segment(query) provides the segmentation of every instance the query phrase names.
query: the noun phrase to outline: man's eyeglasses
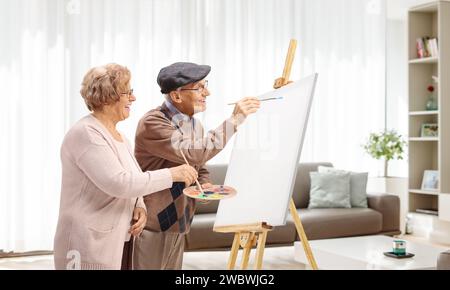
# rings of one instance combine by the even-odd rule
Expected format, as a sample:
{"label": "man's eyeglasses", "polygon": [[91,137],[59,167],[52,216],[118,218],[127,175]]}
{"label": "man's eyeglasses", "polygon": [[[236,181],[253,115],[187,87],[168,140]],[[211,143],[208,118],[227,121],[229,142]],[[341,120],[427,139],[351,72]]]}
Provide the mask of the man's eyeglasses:
{"label": "man's eyeglasses", "polygon": [[184,91],[205,91],[207,89],[208,85],[208,81],[207,79],[204,83],[204,85],[197,88],[181,89],[179,90]]}

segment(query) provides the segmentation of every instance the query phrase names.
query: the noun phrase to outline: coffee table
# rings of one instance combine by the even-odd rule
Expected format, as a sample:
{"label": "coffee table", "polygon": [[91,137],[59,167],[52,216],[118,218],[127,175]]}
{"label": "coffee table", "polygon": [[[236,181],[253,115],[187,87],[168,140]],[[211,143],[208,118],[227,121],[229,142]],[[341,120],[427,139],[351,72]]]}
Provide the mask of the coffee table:
{"label": "coffee table", "polygon": [[[399,259],[384,256],[383,252],[391,251],[394,238],[380,235],[374,236],[365,236],[345,238],[318,240],[309,241],[311,248],[318,265],[319,269],[330,270],[351,270],[407,270],[430,269],[435,269],[439,254],[447,249],[443,247],[434,246],[407,241],[406,246],[407,252],[415,254],[413,258]],[[307,260],[300,242],[295,242],[294,246],[295,252],[295,260],[303,264],[308,265]]]}

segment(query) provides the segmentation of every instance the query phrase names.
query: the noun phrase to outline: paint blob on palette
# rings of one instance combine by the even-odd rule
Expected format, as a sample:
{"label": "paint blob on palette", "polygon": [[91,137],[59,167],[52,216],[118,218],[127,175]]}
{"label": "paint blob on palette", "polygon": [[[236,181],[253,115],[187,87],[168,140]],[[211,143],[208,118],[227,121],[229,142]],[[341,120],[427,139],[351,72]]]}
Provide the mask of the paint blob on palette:
{"label": "paint blob on palette", "polygon": [[203,189],[203,193],[199,190],[197,186],[192,186],[184,189],[183,192],[186,195],[192,198],[206,200],[219,200],[232,197],[236,195],[236,193],[237,193],[235,189],[229,186],[221,185],[213,185],[213,186],[206,189]]}

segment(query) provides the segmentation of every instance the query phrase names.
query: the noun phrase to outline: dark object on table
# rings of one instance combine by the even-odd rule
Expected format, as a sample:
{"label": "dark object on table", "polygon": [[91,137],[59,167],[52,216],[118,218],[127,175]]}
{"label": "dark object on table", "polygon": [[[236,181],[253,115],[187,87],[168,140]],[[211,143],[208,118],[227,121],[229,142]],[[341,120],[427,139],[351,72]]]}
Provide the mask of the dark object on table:
{"label": "dark object on table", "polygon": [[415,256],[415,255],[411,253],[407,253],[404,255],[398,255],[393,253],[395,252],[384,252],[383,254],[386,256],[398,259],[410,258]]}

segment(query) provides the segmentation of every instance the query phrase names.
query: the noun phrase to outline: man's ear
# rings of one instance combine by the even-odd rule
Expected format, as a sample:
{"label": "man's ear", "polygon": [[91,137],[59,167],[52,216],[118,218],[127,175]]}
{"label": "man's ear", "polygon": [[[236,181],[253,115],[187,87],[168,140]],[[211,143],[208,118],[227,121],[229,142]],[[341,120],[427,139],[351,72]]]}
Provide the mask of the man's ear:
{"label": "man's ear", "polygon": [[171,91],[169,94],[171,101],[175,103],[181,103],[182,101],[181,96],[178,91]]}

